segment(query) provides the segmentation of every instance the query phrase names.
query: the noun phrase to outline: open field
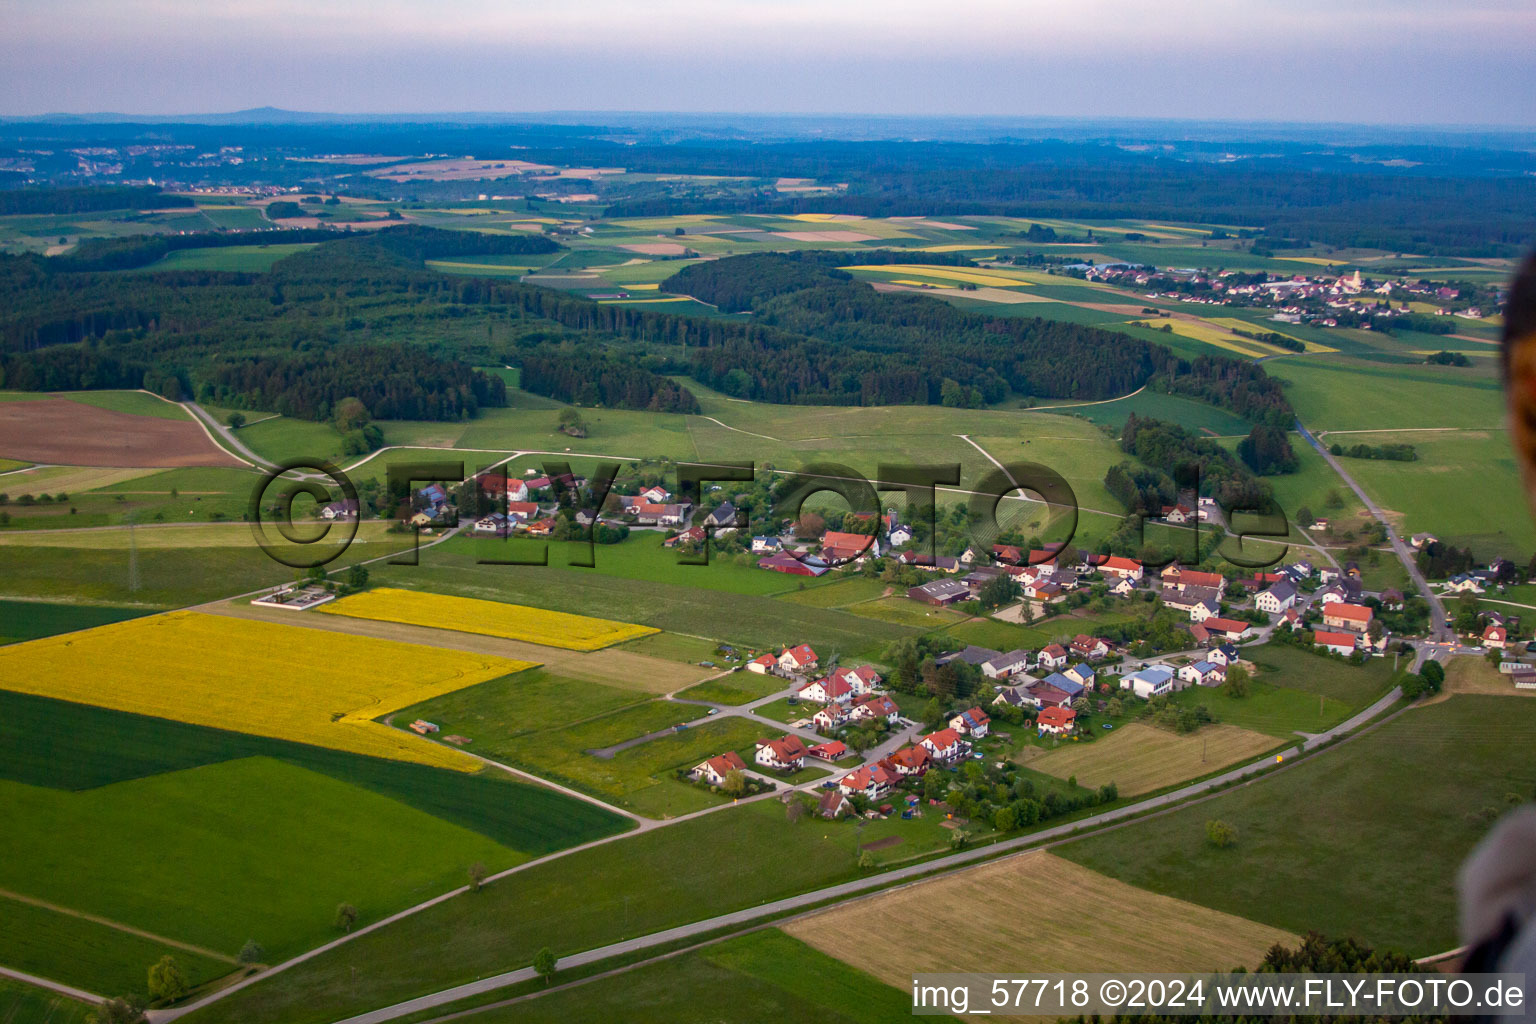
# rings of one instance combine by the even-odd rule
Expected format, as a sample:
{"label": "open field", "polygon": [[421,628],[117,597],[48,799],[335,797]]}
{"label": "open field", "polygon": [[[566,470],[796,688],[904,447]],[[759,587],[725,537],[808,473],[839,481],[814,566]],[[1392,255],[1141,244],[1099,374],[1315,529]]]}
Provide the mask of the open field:
{"label": "open field", "polygon": [[641,1024],[760,1024],[764,1021],[815,1021],[819,1024],[882,1024],[910,1013],[909,995],[812,948],[777,929],[766,929],[520,1004],[463,1017],[463,1024],[605,1024],[619,1020]]}
{"label": "open field", "polygon": [[741,671],[717,680],[710,680],[678,693],[679,698],[687,700],[702,700],[727,705],[742,705],[782,690],[789,684],[782,678]]}
{"label": "open field", "polygon": [[87,1018],[94,1013],[96,1008],[50,991],[0,976],[0,1020],[8,1024],[86,1024]]}
{"label": "open field", "polygon": [[[1067,845],[1064,856],[1132,884],[1300,933],[1312,929],[1424,957],[1457,944],[1454,877],[1458,866],[1497,816],[1515,800],[1527,800],[1536,782],[1536,770],[1523,755],[1536,726],[1536,702],[1489,696],[1455,696],[1444,702],[1415,708],[1342,747],[1201,803]],[[1237,845],[1219,850],[1206,840],[1204,822],[1223,819],[1238,829]],[[1404,900],[1404,879],[1426,879]]]}
{"label": "open field", "polygon": [[[426,698],[529,667],[527,663],[227,617],[177,612],[102,627],[66,637],[37,640],[0,649],[0,672],[8,689],[272,737],[291,739],[361,753],[473,771],[479,764],[457,751],[431,744],[371,720]],[[238,660],[207,657],[209,651],[240,651]],[[179,680],[174,690],[163,685],[168,676]]]}
{"label": "open field", "polygon": [[1314,433],[1323,430],[1410,429],[1433,427],[1456,427],[1484,430],[1498,428],[1505,417],[1502,387],[1490,368],[1466,369],[1404,365],[1387,367],[1333,358],[1324,361],[1312,356],[1285,356],[1264,364],[1268,373],[1289,383],[1286,393],[1302,422]]}
{"label": "open field", "polygon": [[655,632],[656,628],[493,601],[380,587],[320,607],[322,612],[490,635],[577,651],[593,651]]}
{"label": "open field", "polygon": [[159,415],[141,415],[63,398],[46,398],[35,401],[0,401],[0,455],[29,462],[72,465],[133,467],[232,466],[241,464],[212,441],[197,424],[184,416],[172,419]]}
{"label": "open field", "polygon": [[1459,694],[1475,694],[1523,698],[1536,697],[1536,690],[1516,689],[1511,681],[1511,677],[1502,673],[1482,659],[1456,658],[1446,669],[1446,678],[1441,695],[1430,699],[1437,701],[1448,699],[1448,695]]}
{"label": "open field", "polygon": [[257,983],[208,1010],[185,1017],[188,1024],[253,1024],[281,1020],[288,1024],[326,1024],[358,1012],[529,963],[544,945],[561,955],[858,877],[853,850],[856,839],[867,845],[895,835],[902,842],[872,852],[878,864],[887,864],[946,847],[948,832],[932,818],[904,821],[898,818],[869,823],[857,837],[849,824],[807,819],[791,825],[776,800],[746,804],[526,868],[507,882],[444,903],[295,966],[280,977]]}
{"label": "open field", "polygon": [[[10,821],[27,825],[8,828],[0,842],[0,888],[234,956],[246,939],[257,938],[279,960],[330,936],[337,901],[353,902],[367,921],[460,884],[469,865],[479,860],[495,871],[527,858],[478,834],[358,787],[276,760],[256,756],[161,774],[77,792],[0,781],[0,803]],[[67,944],[55,950],[62,963],[71,956]],[[114,837],[110,846],[91,839],[104,833]]]}
{"label": "open field", "polygon": [[145,614],[145,610],[125,607],[4,600],[0,598],[0,644],[14,643],[108,624]]}
{"label": "open field", "polygon": [[499,845],[531,855],[540,855],[626,828],[627,820],[544,787],[532,786],[498,771],[467,773],[343,752],[0,690],[0,778],[31,786],[80,791],[241,758],[270,758],[326,775],[485,836]]}
{"label": "open field", "polygon": [[[1037,850],[885,892],[786,923],[783,931],[892,985],[909,989],[912,975],[919,972],[1054,971],[1198,971],[1256,966],[1272,943],[1296,944],[1295,934],[1118,882],[1051,853]],[[852,936],[881,934],[944,935],[944,942],[880,943],[849,941]]]}
{"label": "open field", "polygon": [[[257,273],[265,273],[280,259],[313,248],[316,243],[283,243],[277,244],[196,248],[173,251],[154,263],[138,269],[142,272],[153,272],[179,270],[212,270]],[[216,220],[221,219],[218,211],[211,211],[208,216]],[[259,221],[251,226],[260,226]]]}
{"label": "open field", "polygon": [[1139,723],[1125,725],[1089,744],[1060,747],[1027,763],[1030,768],[1063,778],[1076,778],[1079,785],[1094,789],[1113,782],[1122,797],[1136,796],[1217,771],[1222,768],[1251,759],[1278,746],[1275,737],[1224,724],[1206,726],[1192,734],[1182,735]]}

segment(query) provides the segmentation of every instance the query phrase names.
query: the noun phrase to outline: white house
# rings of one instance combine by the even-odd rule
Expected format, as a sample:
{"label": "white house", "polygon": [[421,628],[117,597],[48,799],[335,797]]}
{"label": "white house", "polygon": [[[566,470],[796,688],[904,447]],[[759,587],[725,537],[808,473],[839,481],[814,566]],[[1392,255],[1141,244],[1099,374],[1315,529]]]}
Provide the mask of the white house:
{"label": "white house", "polygon": [[1176,688],[1177,679],[1173,670],[1164,665],[1153,665],[1123,677],[1120,683],[1121,689],[1130,689],[1136,696],[1146,699],[1156,696],[1161,696],[1173,692]]}
{"label": "white house", "polygon": [[807,683],[797,691],[797,696],[802,699],[821,704],[836,703],[847,704],[854,695],[852,687],[842,679],[828,676]]}
{"label": "white house", "polygon": [[890,724],[895,724],[900,716],[900,709],[889,696],[879,695],[854,705],[848,716],[856,721],[868,719],[883,718]]}
{"label": "white house", "polygon": [[785,672],[806,672],[813,671],[818,663],[818,658],[814,650],[808,645],[802,644],[787,649],[781,653],[778,659],[779,667]]}
{"label": "white house", "polygon": [[952,761],[964,756],[969,750],[969,744],[964,741],[954,729],[946,728],[924,737],[920,743],[933,759],[940,761]]}
{"label": "white house", "polygon": [[1259,610],[1272,615],[1280,614],[1295,605],[1297,594],[1295,587],[1287,581],[1279,581],[1255,597],[1255,607]]}
{"label": "white house", "polygon": [[953,717],[949,722],[949,727],[957,733],[976,739],[983,738],[988,734],[990,719],[980,707],[974,707]]}
{"label": "white house", "polygon": [[1209,651],[1206,656],[1206,660],[1213,664],[1225,667],[1234,664],[1241,658],[1237,648],[1228,642]]}
{"label": "white house", "polygon": [[1214,664],[1209,661],[1201,661],[1181,667],[1177,675],[1182,681],[1196,685],[1207,686],[1219,685],[1225,681],[1226,670],[1225,666]]}
{"label": "white house", "polygon": [[745,771],[746,765],[735,751],[729,751],[724,754],[711,758],[695,767],[689,774],[691,778],[717,786],[722,785],[729,771]]}
{"label": "white house", "polygon": [[829,733],[841,726],[848,716],[841,706],[837,704],[830,704],[817,712],[812,718],[813,725],[818,731]]}
{"label": "white house", "polygon": [[777,770],[797,770],[803,766],[806,753],[805,743],[798,737],[791,734],[778,739],[760,742],[757,746],[755,756],[756,763]]}
{"label": "white house", "polygon": [[1031,651],[1019,649],[998,656],[983,663],[980,670],[986,677],[992,679],[1006,679],[1028,669],[1033,656]]}
{"label": "white house", "polygon": [[771,674],[774,669],[778,667],[779,661],[773,654],[765,654],[748,662],[746,666],[747,670],[759,674]]}
{"label": "white house", "polygon": [[1066,650],[1058,644],[1052,644],[1043,649],[1039,656],[1039,665],[1042,670],[1056,670],[1066,666],[1068,658]]}

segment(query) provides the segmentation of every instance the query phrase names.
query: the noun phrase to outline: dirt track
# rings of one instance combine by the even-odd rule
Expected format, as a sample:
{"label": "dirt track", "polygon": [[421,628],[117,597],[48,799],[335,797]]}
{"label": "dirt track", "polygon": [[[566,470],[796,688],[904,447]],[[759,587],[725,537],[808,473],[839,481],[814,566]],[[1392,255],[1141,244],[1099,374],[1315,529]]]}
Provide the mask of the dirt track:
{"label": "dirt track", "polygon": [[213,443],[198,424],[189,419],[168,419],[117,412],[59,398],[30,401],[0,402],[0,456],[37,463],[79,466],[158,468],[205,466],[242,466],[240,462]]}

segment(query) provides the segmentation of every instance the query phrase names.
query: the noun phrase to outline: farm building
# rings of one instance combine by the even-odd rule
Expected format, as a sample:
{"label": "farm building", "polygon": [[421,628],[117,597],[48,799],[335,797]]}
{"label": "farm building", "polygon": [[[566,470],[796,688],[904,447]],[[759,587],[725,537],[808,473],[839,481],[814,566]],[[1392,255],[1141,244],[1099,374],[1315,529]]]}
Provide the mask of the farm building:
{"label": "farm building", "polygon": [[911,599],[938,607],[944,607],[970,598],[970,591],[963,583],[957,580],[943,579],[909,589],[906,595]]}
{"label": "farm building", "polygon": [[1352,654],[1356,648],[1357,635],[1349,632],[1334,632],[1319,630],[1314,633],[1314,644],[1335,653],[1346,655]]}
{"label": "farm building", "polygon": [[780,551],[757,561],[758,568],[789,574],[813,577],[819,577],[828,571],[828,567],[815,557],[807,555],[798,557],[787,552]]}

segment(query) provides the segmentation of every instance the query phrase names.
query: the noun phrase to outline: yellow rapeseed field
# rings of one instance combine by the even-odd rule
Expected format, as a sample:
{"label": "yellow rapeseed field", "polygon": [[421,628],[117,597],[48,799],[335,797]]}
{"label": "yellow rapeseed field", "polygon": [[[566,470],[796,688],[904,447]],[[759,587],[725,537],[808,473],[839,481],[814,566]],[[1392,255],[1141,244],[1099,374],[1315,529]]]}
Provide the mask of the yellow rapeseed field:
{"label": "yellow rapeseed field", "polygon": [[0,648],[0,688],[146,715],[370,755],[468,771],[477,770],[479,762],[453,749],[371,720],[444,693],[532,667],[525,662],[281,624],[183,611],[148,617]]}
{"label": "yellow rapeseed field", "polygon": [[576,651],[593,651],[635,638],[659,632],[657,628],[507,603],[390,588],[377,588],[321,606],[323,612],[384,621],[436,627],[505,638]]}

